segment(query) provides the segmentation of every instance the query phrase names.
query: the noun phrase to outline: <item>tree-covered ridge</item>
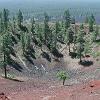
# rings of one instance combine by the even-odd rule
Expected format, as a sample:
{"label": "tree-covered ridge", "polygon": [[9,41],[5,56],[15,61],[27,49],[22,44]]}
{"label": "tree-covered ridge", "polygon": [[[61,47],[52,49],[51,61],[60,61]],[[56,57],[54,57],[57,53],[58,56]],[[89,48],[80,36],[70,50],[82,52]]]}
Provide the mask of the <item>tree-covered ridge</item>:
{"label": "tree-covered ridge", "polygon": [[[65,44],[68,46],[69,50],[69,56],[71,56],[73,58],[78,58],[81,60],[79,61],[82,65],[84,62],[82,59],[82,58],[88,56],[86,55],[91,55],[93,45],[96,42],[100,41],[100,35],[98,26],[95,26],[95,18],[93,14],[90,15],[92,16],[87,16],[85,21],[77,26],[75,19],[76,18],[72,18],[69,10],[66,10],[62,16],[63,16],[63,20],[62,21],[50,22],[50,16],[46,13],[44,13],[44,21],[40,22],[37,22],[34,17],[29,21],[27,22],[24,18],[23,13],[20,9],[18,12],[11,20],[9,17],[10,12],[8,9],[4,9],[0,14],[0,31],[1,37],[0,35],[1,45],[0,49],[3,56],[2,57],[2,64],[5,70],[5,76],[7,79],[7,75],[6,66],[9,65],[13,65],[14,61],[12,60],[11,55],[16,56],[18,51],[14,50],[16,49],[16,47],[20,46],[21,48],[21,52],[23,57],[28,60],[33,64],[34,63],[32,59],[36,59],[37,57],[34,49],[36,45],[37,46],[40,47],[44,57],[45,56],[50,62],[52,58],[50,58],[48,53],[44,50],[43,49],[44,46],[48,48],[48,50],[52,55],[58,59],[59,58],[63,58],[64,55],[59,51],[59,45],[61,44]],[[20,68],[16,70],[20,70],[22,68],[18,67]],[[88,31],[85,30],[88,29]]]}

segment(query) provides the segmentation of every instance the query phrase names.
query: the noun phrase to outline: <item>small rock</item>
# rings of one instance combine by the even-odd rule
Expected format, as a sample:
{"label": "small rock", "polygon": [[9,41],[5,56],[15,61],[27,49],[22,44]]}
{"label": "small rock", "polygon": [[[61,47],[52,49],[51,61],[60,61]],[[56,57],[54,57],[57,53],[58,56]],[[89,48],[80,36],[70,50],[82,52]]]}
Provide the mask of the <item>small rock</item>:
{"label": "small rock", "polygon": [[93,86],[95,85],[90,85],[91,88],[95,87]]}

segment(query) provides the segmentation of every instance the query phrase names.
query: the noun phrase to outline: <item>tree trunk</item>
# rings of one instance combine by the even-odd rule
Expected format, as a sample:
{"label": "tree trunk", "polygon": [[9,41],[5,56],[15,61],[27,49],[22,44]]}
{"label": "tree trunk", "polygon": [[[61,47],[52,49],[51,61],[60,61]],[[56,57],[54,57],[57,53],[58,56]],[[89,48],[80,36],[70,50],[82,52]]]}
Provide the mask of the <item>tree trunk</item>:
{"label": "tree trunk", "polygon": [[5,78],[7,78],[7,74],[6,63],[6,58],[4,53],[4,66]]}
{"label": "tree trunk", "polygon": [[47,34],[45,32],[45,45],[47,45]]}
{"label": "tree trunk", "polygon": [[7,78],[7,72],[5,64],[4,66],[5,74],[5,78]]}
{"label": "tree trunk", "polygon": [[57,46],[57,40],[55,40],[55,49]]}
{"label": "tree trunk", "polygon": [[82,62],[81,54],[81,50],[80,53],[80,62]]}
{"label": "tree trunk", "polygon": [[69,44],[69,55],[70,53],[70,42]]}
{"label": "tree trunk", "polygon": [[63,81],[63,85],[65,85],[65,78]]}
{"label": "tree trunk", "polygon": [[55,41],[55,49],[57,46],[57,34],[56,32]]}

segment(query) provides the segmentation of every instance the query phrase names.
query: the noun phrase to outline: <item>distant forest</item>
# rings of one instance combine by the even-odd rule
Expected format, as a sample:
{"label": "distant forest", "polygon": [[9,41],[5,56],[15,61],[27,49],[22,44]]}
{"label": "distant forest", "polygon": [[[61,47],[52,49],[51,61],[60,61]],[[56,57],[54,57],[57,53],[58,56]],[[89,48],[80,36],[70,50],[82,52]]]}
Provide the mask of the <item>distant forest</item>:
{"label": "distant forest", "polygon": [[24,1],[26,2],[19,1],[21,2],[13,1],[15,2],[8,2],[0,3],[0,8],[2,12],[2,9],[6,8],[10,10],[10,16],[12,19],[13,15],[14,17],[20,8],[23,13],[24,19],[26,20],[27,18],[27,20],[32,18],[34,16],[37,21],[43,21],[44,16],[44,12],[47,12],[49,16],[51,21],[63,20],[63,14],[66,9],[69,9],[70,11],[71,16],[73,19],[73,16],[76,20],[76,22],[83,22],[87,16],[90,16],[91,14],[95,15],[96,23],[99,24],[100,24],[100,11],[99,9],[100,7],[98,3],[87,3],[83,2],[85,3],[69,2],[64,2],[66,1],[60,2],[34,2],[35,1],[28,2]]}

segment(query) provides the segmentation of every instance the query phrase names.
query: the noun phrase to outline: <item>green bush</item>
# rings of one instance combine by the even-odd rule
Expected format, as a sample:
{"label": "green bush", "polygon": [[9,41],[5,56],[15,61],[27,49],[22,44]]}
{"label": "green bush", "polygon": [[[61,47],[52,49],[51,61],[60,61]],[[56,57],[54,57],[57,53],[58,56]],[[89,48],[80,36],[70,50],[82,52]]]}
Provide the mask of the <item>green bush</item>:
{"label": "green bush", "polygon": [[61,80],[63,81],[63,86],[65,84],[65,80],[69,78],[68,74],[64,71],[61,71],[57,73],[57,77]]}

